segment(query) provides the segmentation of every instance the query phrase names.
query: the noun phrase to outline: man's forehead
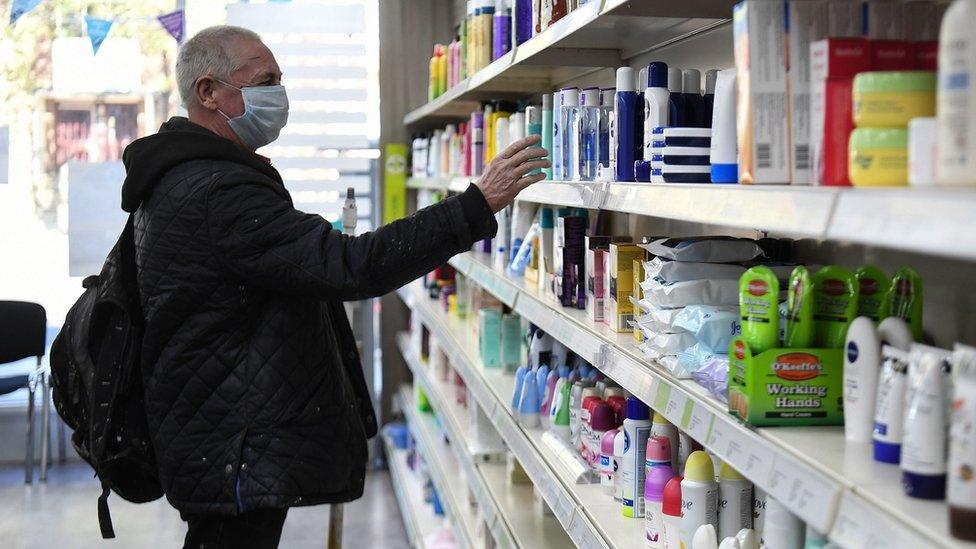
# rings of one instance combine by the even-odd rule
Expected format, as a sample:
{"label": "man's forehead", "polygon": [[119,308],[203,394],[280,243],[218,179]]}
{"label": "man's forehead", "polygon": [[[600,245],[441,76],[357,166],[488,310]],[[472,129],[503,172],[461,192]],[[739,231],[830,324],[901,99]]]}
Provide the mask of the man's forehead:
{"label": "man's forehead", "polygon": [[235,50],[241,65],[238,71],[244,71],[249,74],[255,74],[269,72],[275,74],[280,73],[280,70],[272,52],[260,41],[252,40],[240,40],[232,46],[232,51]]}

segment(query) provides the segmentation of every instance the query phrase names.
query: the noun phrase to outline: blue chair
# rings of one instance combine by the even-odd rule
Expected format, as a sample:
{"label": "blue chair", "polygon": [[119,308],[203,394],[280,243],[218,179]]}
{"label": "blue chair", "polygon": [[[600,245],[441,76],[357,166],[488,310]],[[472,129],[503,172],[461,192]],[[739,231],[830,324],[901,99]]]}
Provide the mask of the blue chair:
{"label": "blue chair", "polygon": [[[32,483],[34,460],[35,408],[35,394],[39,383],[42,389],[43,400],[42,405],[41,480],[46,481],[50,449],[50,407],[51,403],[50,386],[47,372],[42,367],[42,359],[45,354],[46,344],[46,311],[40,304],[15,301],[0,301],[0,365],[36,356],[37,368],[33,373],[7,376],[0,375],[0,395],[7,394],[26,387],[29,391],[25,467],[25,483]],[[60,439],[59,444],[61,460],[64,460],[63,423],[59,423]]]}

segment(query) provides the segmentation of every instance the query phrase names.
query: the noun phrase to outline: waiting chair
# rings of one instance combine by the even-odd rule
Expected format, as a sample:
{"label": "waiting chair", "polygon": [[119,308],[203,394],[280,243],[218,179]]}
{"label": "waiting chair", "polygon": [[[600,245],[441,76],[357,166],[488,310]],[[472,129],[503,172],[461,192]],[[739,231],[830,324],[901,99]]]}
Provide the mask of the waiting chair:
{"label": "waiting chair", "polygon": [[[25,387],[29,390],[25,468],[25,483],[32,483],[34,460],[35,406],[35,393],[39,383],[42,389],[42,418],[41,465],[40,479],[46,482],[50,450],[50,414],[51,401],[49,375],[42,367],[42,361],[46,348],[46,311],[40,304],[15,301],[0,301],[0,365],[36,356],[37,367],[33,373],[6,376],[0,375],[0,395],[7,394]],[[64,425],[59,420],[59,441],[60,459],[64,461]]]}

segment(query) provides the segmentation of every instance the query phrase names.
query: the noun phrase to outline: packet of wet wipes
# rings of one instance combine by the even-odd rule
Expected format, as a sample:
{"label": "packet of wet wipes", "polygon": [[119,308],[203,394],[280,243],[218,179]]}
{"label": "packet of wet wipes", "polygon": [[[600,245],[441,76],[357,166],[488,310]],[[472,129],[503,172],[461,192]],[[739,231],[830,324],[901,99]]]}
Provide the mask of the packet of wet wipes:
{"label": "packet of wet wipes", "polygon": [[739,281],[735,279],[703,279],[665,284],[655,280],[646,280],[640,284],[644,292],[644,299],[650,304],[659,308],[673,308],[704,304],[723,306],[733,306],[739,304],[738,287]]}
{"label": "packet of wet wipes", "polygon": [[716,237],[668,238],[656,240],[641,246],[655,256],[676,261],[716,263],[730,263],[750,261],[757,258],[763,257],[763,250],[755,240],[722,236]]}
{"label": "packet of wet wipes", "polygon": [[741,334],[741,325],[737,307],[714,306],[708,305],[690,305],[681,310],[674,320],[673,327],[692,333],[700,344],[704,345],[709,351],[727,351],[731,338]]}
{"label": "packet of wet wipes", "polygon": [[734,279],[738,280],[747,267],[739,265],[696,262],[674,261],[657,257],[652,260],[644,263],[645,279],[654,279],[664,283],[668,283],[704,279]]}

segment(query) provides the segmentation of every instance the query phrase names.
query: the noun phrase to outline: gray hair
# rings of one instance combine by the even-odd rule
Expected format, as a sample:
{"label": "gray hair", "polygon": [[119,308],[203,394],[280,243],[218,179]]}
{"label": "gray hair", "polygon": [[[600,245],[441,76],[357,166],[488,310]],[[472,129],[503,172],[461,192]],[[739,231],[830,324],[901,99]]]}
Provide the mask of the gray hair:
{"label": "gray hair", "polygon": [[260,37],[253,31],[240,27],[228,25],[206,27],[184,43],[179,50],[176,65],[177,86],[184,106],[188,106],[194,92],[194,85],[198,78],[205,75],[211,75],[229,83],[232,73],[242,66],[241,60],[234,58],[227,47],[236,40],[245,39],[260,41]]}

